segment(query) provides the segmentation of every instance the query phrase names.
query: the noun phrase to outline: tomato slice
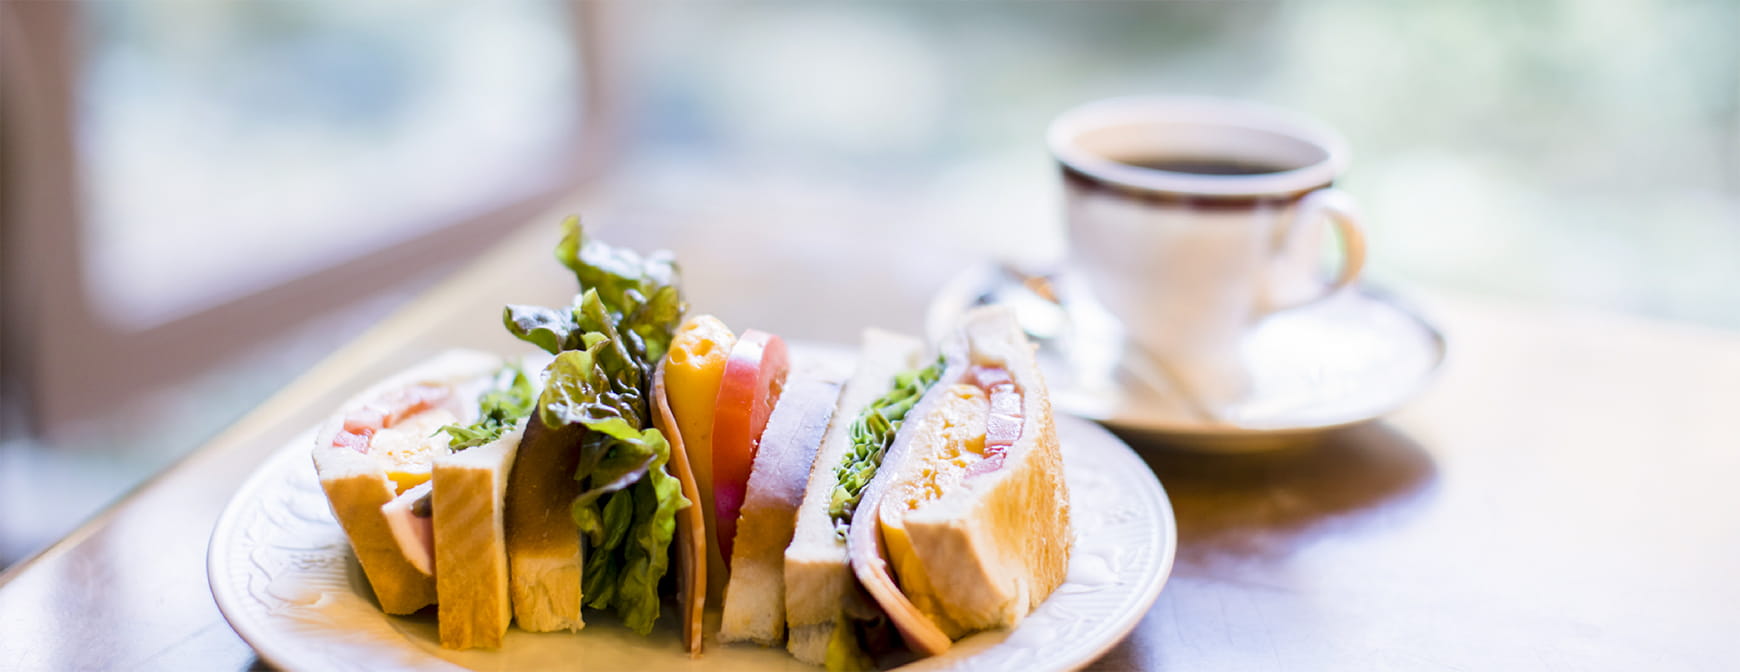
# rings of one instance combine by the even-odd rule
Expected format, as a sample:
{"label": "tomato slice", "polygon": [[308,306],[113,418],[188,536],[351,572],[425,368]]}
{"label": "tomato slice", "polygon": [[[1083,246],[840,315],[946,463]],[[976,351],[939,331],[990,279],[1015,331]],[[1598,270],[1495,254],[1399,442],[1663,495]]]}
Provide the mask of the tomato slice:
{"label": "tomato slice", "polygon": [[990,406],[986,437],[987,451],[1000,451],[1014,444],[1020,435],[1023,422],[1021,407],[1022,399],[1014,384],[1005,383],[988,390]]}
{"label": "tomato slice", "polygon": [[426,383],[422,383],[398,391],[390,395],[381,402],[385,409],[384,426],[391,427],[411,416],[416,415],[446,401],[453,393],[449,387]]}
{"label": "tomato slice", "polygon": [[733,346],[724,371],[715,403],[712,462],[713,490],[719,548],[727,566],[730,561],[740,511],[745,497],[752,464],[768,419],[782,391],[789,368],[789,357],[786,345],[778,336],[752,329],[743,332]]}
{"label": "tomato slice", "polygon": [[988,393],[990,406],[985,441],[985,459],[971,465],[965,474],[969,477],[995,471],[1001,467],[1005,459],[1007,450],[1019,439],[1024,421],[1021,408],[1022,397],[1009,372],[1001,368],[980,366],[973,369],[972,374],[974,381]]}
{"label": "tomato slice", "polygon": [[335,434],[332,444],[337,447],[349,448],[363,454],[367,455],[375,429],[367,427],[353,428],[347,426]]}
{"label": "tomato slice", "polygon": [[409,417],[419,414],[445,402],[451,397],[453,391],[449,387],[428,383],[422,383],[389,392],[373,403],[352,411],[345,417],[341,428],[336,434],[332,442],[334,446],[350,448],[367,455],[374,434],[382,429],[394,426]]}

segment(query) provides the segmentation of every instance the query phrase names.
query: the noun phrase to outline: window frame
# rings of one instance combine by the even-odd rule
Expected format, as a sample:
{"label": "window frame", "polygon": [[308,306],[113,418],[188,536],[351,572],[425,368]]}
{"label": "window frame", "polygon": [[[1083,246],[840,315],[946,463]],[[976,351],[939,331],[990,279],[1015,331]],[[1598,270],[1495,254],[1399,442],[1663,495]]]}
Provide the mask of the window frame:
{"label": "window frame", "polygon": [[595,178],[619,148],[614,146],[613,71],[600,25],[610,12],[596,3],[569,3],[570,31],[575,41],[576,72],[581,75],[581,120],[564,163],[526,196],[505,195],[479,214],[438,221],[406,241],[149,328],[127,331],[94,316],[82,269],[84,232],[76,147],[76,98],[81,70],[81,3],[0,3],[0,263],[0,405],[8,413],[5,433],[24,432],[50,438],[88,416],[123,405],[152,388],[182,380],[287,328],[403,283],[402,268],[456,264]]}

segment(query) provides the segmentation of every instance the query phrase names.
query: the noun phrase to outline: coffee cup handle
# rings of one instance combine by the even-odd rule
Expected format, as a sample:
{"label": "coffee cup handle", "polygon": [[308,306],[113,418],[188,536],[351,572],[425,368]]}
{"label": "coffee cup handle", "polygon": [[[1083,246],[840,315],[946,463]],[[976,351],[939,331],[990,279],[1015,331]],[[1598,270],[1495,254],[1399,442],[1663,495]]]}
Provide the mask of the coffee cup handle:
{"label": "coffee cup handle", "polygon": [[1296,216],[1290,224],[1276,253],[1283,254],[1296,248],[1311,238],[1305,235],[1321,221],[1327,221],[1335,227],[1340,244],[1341,264],[1335,279],[1316,295],[1288,303],[1277,303],[1271,306],[1270,312],[1306,306],[1334,296],[1356,282],[1365,264],[1365,239],[1359,209],[1350,195],[1331,186],[1310,192],[1300,200]]}

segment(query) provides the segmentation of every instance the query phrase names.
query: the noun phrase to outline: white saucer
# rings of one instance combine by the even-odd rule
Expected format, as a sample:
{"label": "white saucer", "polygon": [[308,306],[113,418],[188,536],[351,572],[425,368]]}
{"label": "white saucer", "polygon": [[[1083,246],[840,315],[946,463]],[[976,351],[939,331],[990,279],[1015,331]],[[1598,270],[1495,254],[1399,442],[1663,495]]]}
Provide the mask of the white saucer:
{"label": "white saucer", "polygon": [[1145,358],[1126,356],[1120,325],[1066,277],[1028,275],[987,263],[969,269],[948,283],[928,308],[927,330],[933,338],[947,331],[961,313],[975,305],[997,302],[1014,304],[1024,326],[1040,345],[1040,359],[1057,409],[1096,420],[1125,434],[1145,435],[1174,446],[1215,450],[1263,450],[1309,442],[1328,430],[1370,420],[1394,410],[1420,391],[1446,355],[1444,338],[1434,327],[1392,297],[1370,288],[1359,288],[1309,306],[1275,313],[1252,328],[1240,341],[1240,355],[1251,378],[1246,396],[1212,408],[1182,393],[1160,367],[1144,364]]}

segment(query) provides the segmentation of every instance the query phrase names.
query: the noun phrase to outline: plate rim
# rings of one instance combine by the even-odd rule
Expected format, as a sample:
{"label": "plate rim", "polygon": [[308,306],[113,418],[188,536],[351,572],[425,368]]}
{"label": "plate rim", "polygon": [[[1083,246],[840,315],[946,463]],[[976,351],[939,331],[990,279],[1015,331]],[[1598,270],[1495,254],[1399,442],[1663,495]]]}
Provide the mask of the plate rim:
{"label": "plate rim", "polygon": [[[257,465],[226,503],[209,537],[206,558],[207,582],[220,613],[234,632],[254,650],[261,660],[277,669],[288,670],[304,669],[284,648],[289,641],[269,636],[269,624],[258,622],[244,606],[235,592],[239,587],[219,579],[220,570],[229,568],[228,552],[242,516],[248,511],[247,498],[254,496],[298,458],[309,459],[300,448],[313,440],[317,425],[298,432]],[[1137,607],[1118,613],[1120,619],[1099,644],[1058,662],[1063,669],[1080,669],[1099,659],[1126,639],[1152,609],[1173,572],[1179,544],[1175,511],[1165,487],[1133,447],[1098,423],[1068,413],[1056,413],[1059,435],[1079,433],[1098,434],[1100,440],[1117,446],[1117,460],[1126,460],[1142,467],[1139,473],[1154,487],[1146,492],[1156,501],[1158,514],[1160,555],[1157,569],[1148,575],[1138,591]],[[446,669],[465,669],[449,661],[435,659],[430,662]],[[906,669],[927,659],[920,659],[894,669]],[[970,657],[953,662],[970,662]]]}
{"label": "plate rim", "polygon": [[1160,513],[1162,556],[1159,569],[1150,577],[1149,586],[1145,586],[1138,603],[1142,606],[1125,614],[1125,621],[1116,628],[1118,634],[1088,652],[1078,660],[1069,662],[1069,669],[1079,670],[1102,658],[1106,653],[1125,641],[1153,608],[1174,570],[1179,543],[1176,516],[1168,493],[1156,474],[1129,443],[1095,421],[1068,413],[1057,413],[1054,417],[1064,423],[1079,424],[1082,431],[1098,433],[1122,448],[1123,457],[1131,458],[1143,467],[1140,471],[1154,486],[1153,493],[1157,495]]}
{"label": "plate rim", "polygon": [[259,463],[228,500],[211,533],[206,554],[206,572],[207,582],[220,613],[236,634],[254,650],[261,660],[278,670],[298,669],[288,663],[290,659],[282,656],[276,639],[261,636],[254,629],[254,620],[243,607],[234,593],[235,587],[219,580],[219,569],[228,561],[220,558],[220,552],[229,549],[229,540],[235,537],[233,530],[245,509],[245,497],[264,487],[263,483],[279,472],[283,465],[295,459],[298,453],[296,446],[313,442],[320,425],[316,424],[296,433],[294,438],[274,450],[267,459]]}

